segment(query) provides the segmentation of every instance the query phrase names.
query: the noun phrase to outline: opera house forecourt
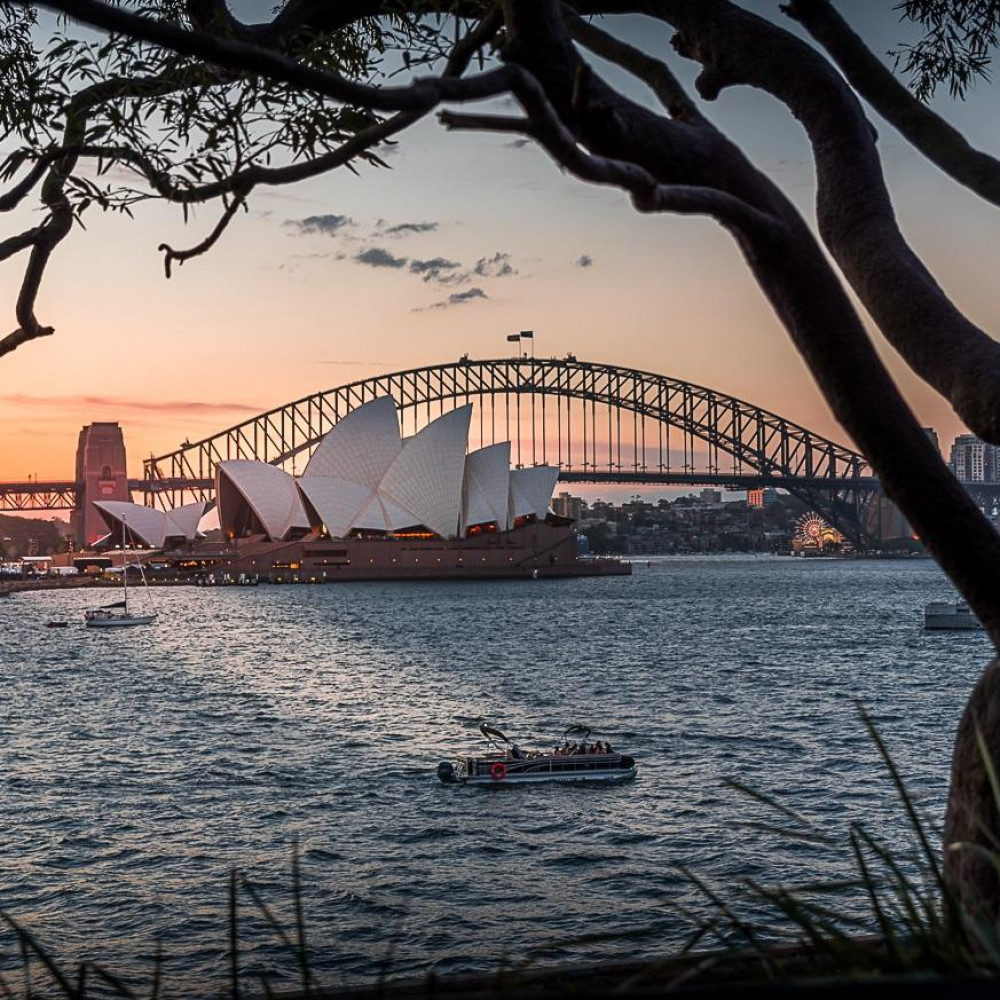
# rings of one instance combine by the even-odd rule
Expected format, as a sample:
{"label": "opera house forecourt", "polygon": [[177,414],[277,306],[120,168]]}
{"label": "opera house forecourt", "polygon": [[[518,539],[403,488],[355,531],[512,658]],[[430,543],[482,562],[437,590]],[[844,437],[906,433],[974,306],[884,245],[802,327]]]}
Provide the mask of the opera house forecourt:
{"label": "opera house forecourt", "polygon": [[198,536],[197,526],[208,504],[190,504],[165,513],[132,503],[95,502],[109,529],[108,545],[127,532],[132,542],[162,551],[158,564],[206,575],[210,580],[257,579],[275,582],[322,582],[375,579],[531,578],[630,573],[629,565],[618,561],[578,558],[573,521],[556,516],[549,508],[559,469],[548,466],[511,469],[511,442],[498,443],[467,453],[472,404],[445,413],[410,438],[402,438],[394,400],[387,396],[372,400],[344,416],[321,441],[298,479],[271,464],[244,460],[219,462],[216,474],[216,500],[224,542],[211,543]]}

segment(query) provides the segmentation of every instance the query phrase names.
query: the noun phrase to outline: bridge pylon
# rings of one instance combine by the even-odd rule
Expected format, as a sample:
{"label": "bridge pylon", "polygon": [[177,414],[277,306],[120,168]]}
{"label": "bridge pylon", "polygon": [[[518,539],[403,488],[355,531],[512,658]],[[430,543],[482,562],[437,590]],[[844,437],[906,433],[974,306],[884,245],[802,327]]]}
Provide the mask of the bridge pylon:
{"label": "bridge pylon", "polygon": [[126,457],[123,433],[119,423],[92,423],[83,427],[80,433],[76,458],[76,505],[71,516],[71,527],[76,546],[80,549],[87,548],[107,533],[107,526],[93,505],[94,500],[130,501],[131,497],[126,467]]}

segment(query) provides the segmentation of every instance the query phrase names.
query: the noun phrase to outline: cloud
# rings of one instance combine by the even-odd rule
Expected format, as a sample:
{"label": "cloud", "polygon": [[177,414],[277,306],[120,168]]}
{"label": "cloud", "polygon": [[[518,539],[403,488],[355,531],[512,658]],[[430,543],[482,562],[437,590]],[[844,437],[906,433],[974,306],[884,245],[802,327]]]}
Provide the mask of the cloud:
{"label": "cloud", "polygon": [[287,220],[284,225],[297,229],[300,234],[318,234],[330,236],[336,235],[340,230],[354,225],[354,220],[346,215],[330,214],[316,215],[296,220]]}
{"label": "cloud", "polygon": [[397,269],[405,267],[408,262],[407,258],[397,257],[384,248],[370,247],[356,253],[353,259],[359,263],[374,267],[385,267]]}
{"label": "cloud", "polygon": [[422,311],[434,309],[442,309],[467,303],[477,299],[488,299],[489,297],[480,287],[474,287],[462,292],[451,293],[446,300],[435,303],[425,307],[420,307],[411,311]]}
{"label": "cloud", "polygon": [[[423,221],[425,222],[410,222],[398,224],[386,228],[380,229],[383,235],[391,237],[400,237],[412,234],[417,234],[436,231],[440,224],[436,222]],[[383,224],[385,220],[379,220],[379,225]]]}
{"label": "cloud", "polygon": [[33,396],[25,394],[0,394],[0,404],[7,403],[22,406],[69,409],[91,408],[110,409],[117,411],[178,413],[197,413],[238,412],[261,413],[262,407],[244,403],[165,400],[133,399],[118,397],[85,395],[77,396]]}
{"label": "cloud", "polygon": [[412,273],[420,275],[424,282],[434,281],[440,284],[458,284],[469,280],[468,274],[455,271],[462,266],[457,262],[440,257],[424,260],[416,259],[410,260],[409,269]]}
{"label": "cloud", "polygon": [[492,257],[479,259],[473,269],[475,274],[482,277],[500,278],[515,275],[519,272],[511,265],[511,254],[499,252]]}
{"label": "cloud", "polygon": [[523,138],[517,138],[505,144],[508,148],[521,149],[531,144],[531,140]]}
{"label": "cloud", "polygon": [[583,254],[573,263],[580,268],[590,268],[593,264],[593,258],[589,255]]}

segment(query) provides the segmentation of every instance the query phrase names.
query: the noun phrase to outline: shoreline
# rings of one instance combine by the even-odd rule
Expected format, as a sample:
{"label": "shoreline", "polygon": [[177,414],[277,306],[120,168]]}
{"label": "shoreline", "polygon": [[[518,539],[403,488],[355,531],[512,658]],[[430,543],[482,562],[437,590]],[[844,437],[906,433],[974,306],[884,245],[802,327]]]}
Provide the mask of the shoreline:
{"label": "shoreline", "polygon": [[[22,592],[29,592],[74,589],[93,589],[120,590],[120,580],[106,580],[95,577],[79,576],[81,577],[60,577],[26,580],[13,580],[0,582],[0,599]],[[187,579],[149,580],[150,586],[193,586],[195,581]]]}

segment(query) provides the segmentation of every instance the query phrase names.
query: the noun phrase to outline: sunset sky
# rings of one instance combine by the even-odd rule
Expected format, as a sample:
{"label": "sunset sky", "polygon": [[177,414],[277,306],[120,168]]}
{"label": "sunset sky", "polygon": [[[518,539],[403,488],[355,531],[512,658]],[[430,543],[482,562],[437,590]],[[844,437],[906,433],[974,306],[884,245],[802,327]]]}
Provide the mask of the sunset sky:
{"label": "sunset sky", "polygon": [[[706,385],[768,408],[848,444],[727,236],[709,220],[637,215],[623,195],[566,177],[538,150],[508,137],[450,133],[431,118],[408,132],[388,158],[391,169],[342,170],[296,188],[260,192],[211,254],[187,263],[165,281],[158,243],[186,246],[198,242],[215,224],[217,208],[202,208],[185,228],[179,214],[161,205],[139,206],[136,220],[87,213],[87,230],[73,232],[52,259],[38,304],[39,320],[56,328],[56,336],[26,345],[0,362],[0,479],[70,478],[78,429],[91,421],[118,420],[124,425],[131,473],[140,474],[142,457],[171,450],[287,401],[369,375],[457,358],[505,356],[507,333],[533,328],[536,352],[639,367]],[[905,233],[961,309],[988,332],[1000,328],[996,278],[1000,225],[996,212],[925,163],[889,126],[876,119],[885,167]],[[727,92],[707,111],[812,217],[813,176],[809,150],[801,129],[774,100],[745,90]],[[937,103],[975,144],[995,152],[996,97],[982,85],[966,104]],[[936,428],[946,448],[960,427],[947,404],[911,377],[887,351],[893,370],[923,423]],[[839,4],[880,54],[903,36],[890,5],[853,0]],[[0,309],[10,330],[24,261],[20,256],[0,266]],[[36,221],[37,208],[33,203],[2,219],[4,237]],[[667,29],[654,38],[644,21],[642,39],[654,52],[669,53]],[[781,19],[776,1],[749,5]],[[272,0],[240,7],[263,17]],[[636,22],[623,21],[620,30],[637,39]],[[691,65],[673,59],[686,80]]]}

